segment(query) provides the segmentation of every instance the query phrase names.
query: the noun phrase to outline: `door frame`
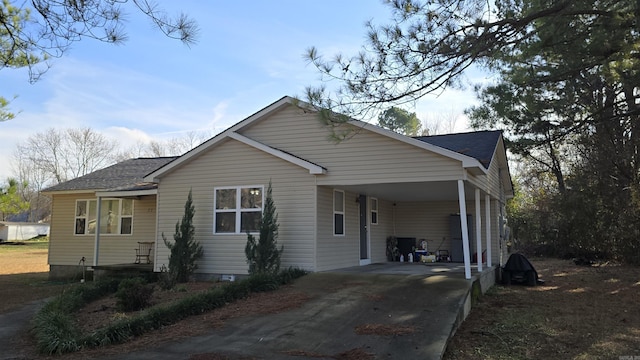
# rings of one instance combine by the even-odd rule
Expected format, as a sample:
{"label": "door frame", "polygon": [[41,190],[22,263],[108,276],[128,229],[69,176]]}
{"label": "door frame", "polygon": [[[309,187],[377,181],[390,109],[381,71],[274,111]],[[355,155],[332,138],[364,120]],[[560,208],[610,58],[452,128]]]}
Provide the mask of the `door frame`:
{"label": "door frame", "polygon": [[[359,217],[359,266],[367,265],[371,264],[371,251],[370,226],[371,228],[369,213],[369,205],[370,197],[360,194],[358,195],[359,211],[358,209]],[[362,250],[363,243],[366,248],[366,258],[363,258],[363,248]]]}

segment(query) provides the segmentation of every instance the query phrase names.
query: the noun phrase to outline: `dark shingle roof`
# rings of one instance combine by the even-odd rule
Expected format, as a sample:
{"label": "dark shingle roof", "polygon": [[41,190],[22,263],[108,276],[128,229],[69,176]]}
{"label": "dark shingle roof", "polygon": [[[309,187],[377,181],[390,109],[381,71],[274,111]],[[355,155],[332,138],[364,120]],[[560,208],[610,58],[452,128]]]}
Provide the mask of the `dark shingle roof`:
{"label": "dark shingle roof", "polygon": [[474,132],[453,134],[415,137],[415,139],[456,152],[465,155],[475,158],[483,164],[485,168],[489,167],[492,158],[499,139],[502,133],[501,131],[480,131]]}
{"label": "dark shingle roof", "polygon": [[155,188],[156,184],[143,182],[143,178],[148,174],[174,160],[177,157],[161,157],[157,158],[140,158],[127,160],[108,167],[74,179],[55,185],[44,190],[43,192],[67,191],[82,190],[142,190]]}

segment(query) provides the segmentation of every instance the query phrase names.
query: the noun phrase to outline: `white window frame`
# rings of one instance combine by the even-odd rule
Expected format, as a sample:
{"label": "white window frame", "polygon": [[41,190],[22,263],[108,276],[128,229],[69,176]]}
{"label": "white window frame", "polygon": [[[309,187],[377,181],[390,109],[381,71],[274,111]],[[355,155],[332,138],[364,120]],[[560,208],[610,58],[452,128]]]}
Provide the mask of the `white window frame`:
{"label": "white window frame", "polygon": [[[78,236],[95,235],[95,232],[89,232],[89,215],[91,212],[91,208],[93,205],[93,212],[97,217],[97,206],[98,202],[97,199],[77,199],[75,203],[74,215],[73,232],[74,236]],[[117,231],[110,233],[100,232],[101,236],[133,236],[134,218],[134,214],[135,200],[131,199],[132,203],[131,208],[131,215],[122,215],[123,203],[124,198],[103,198],[102,201],[118,201]],[[122,233],[122,218],[131,218],[131,233]],[[83,216],[77,216],[78,203],[85,202],[86,204],[86,214]],[[76,224],[78,219],[85,219],[84,229],[84,233],[77,233]],[[106,214],[100,214],[103,216]]]}
{"label": "white window frame", "polygon": [[[228,235],[247,234],[241,230],[241,225],[242,213],[251,212],[260,212],[261,218],[264,209],[265,195],[264,185],[244,185],[240,186],[232,186],[214,187],[213,220],[213,234],[220,235]],[[246,189],[249,188],[261,188],[261,207],[257,208],[241,209],[241,195],[242,189]],[[216,209],[218,190],[236,190],[235,208],[231,209]],[[235,232],[218,232],[216,228],[217,220],[217,213],[235,213]],[[259,228],[254,231],[249,232],[254,234],[259,232]]]}
{"label": "white window frame", "polygon": [[[345,191],[336,189],[334,189],[333,194],[333,215],[332,219],[333,229],[333,236],[345,236],[346,232],[345,203],[345,195],[346,197]],[[336,215],[342,215],[342,233],[336,233]],[[336,210],[336,193],[342,193],[342,210]]]}
{"label": "white window frame", "polygon": [[[371,199],[370,197],[370,213],[371,211],[370,219],[370,223],[373,225],[378,225],[379,221],[379,214],[378,210],[379,202],[377,198],[372,197]],[[375,223],[374,220],[374,213],[375,215]]]}

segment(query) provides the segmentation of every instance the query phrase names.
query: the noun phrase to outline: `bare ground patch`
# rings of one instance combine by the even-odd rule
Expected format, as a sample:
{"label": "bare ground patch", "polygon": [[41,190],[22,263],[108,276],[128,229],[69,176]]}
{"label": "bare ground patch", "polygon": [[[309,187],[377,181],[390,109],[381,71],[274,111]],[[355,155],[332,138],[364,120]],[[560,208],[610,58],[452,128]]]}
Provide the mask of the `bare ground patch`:
{"label": "bare ground patch", "polygon": [[497,286],[482,298],[450,342],[445,356],[446,360],[473,359],[586,359],[618,358],[622,356],[640,356],[640,314],[637,303],[640,292],[640,268],[606,263],[590,267],[578,266],[567,260],[540,260],[532,259],[532,263],[546,284],[534,287],[518,286]]}

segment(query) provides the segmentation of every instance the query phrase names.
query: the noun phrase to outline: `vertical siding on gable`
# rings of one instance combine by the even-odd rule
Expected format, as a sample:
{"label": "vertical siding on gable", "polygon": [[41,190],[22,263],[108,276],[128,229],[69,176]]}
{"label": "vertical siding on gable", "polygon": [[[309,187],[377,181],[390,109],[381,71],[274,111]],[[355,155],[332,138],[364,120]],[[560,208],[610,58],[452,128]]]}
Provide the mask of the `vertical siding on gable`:
{"label": "vertical siding on gable", "polygon": [[319,185],[341,185],[375,183],[386,183],[458,179],[462,177],[462,166],[459,161],[371,132],[367,128],[357,129],[353,137],[338,143],[331,142],[330,131],[324,127],[314,113],[305,113],[292,105],[262,121],[257,122],[248,128],[242,130],[243,135],[276,148],[286,151],[327,168],[329,173],[317,179]]}
{"label": "vertical siding on gable", "polygon": [[[85,257],[86,265],[93,265],[95,235],[74,235],[74,229],[76,200],[83,199],[95,199],[95,195],[91,193],[85,194],[63,195],[53,195],[49,253],[49,265],[78,265],[81,258]],[[146,196],[134,201],[134,211],[132,235],[100,235],[100,242],[99,265],[123,264],[135,262],[135,250],[139,241],[152,241],[155,237],[155,195],[151,196]]]}
{"label": "vertical siding on gable", "polygon": [[[278,215],[279,229],[278,244],[283,246],[282,267],[296,266],[314,271],[315,257],[314,231],[315,225],[314,195],[315,178],[305,169],[234,140],[228,140],[167,175],[161,179],[159,187],[159,234],[164,233],[167,238],[172,240],[176,222],[182,218],[189,189],[193,190],[193,201],[195,208],[194,224],[196,233],[196,238],[204,248],[204,256],[198,263],[198,273],[217,274],[246,274],[248,269],[244,250],[247,242],[247,234],[214,234],[214,187],[264,185],[265,193],[270,179],[272,181],[273,197]],[[169,250],[164,246],[159,246],[156,270],[163,264],[168,264]],[[162,243],[161,235],[157,242]]]}

